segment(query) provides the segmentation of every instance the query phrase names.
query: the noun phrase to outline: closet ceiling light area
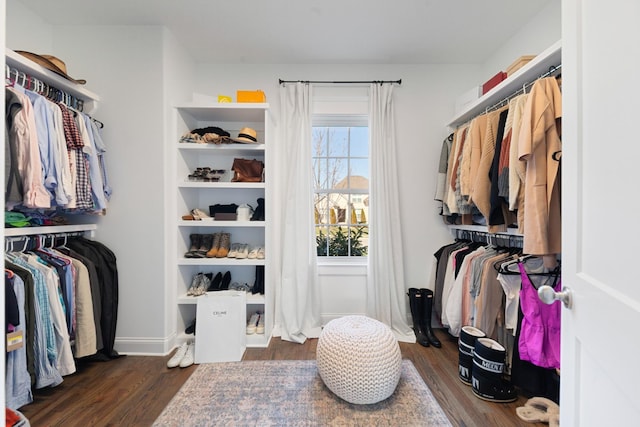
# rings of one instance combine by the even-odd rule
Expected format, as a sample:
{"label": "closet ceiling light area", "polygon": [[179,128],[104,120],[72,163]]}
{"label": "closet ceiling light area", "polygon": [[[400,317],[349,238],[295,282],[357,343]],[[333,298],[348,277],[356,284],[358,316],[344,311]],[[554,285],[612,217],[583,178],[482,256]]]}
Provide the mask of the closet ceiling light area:
{"label": "closet ceiling light area", "polygon": [[203,63],[340,64],[410,64],[481,63],[554,0],[460,0],[450,1],[428,0],[350,0],[296,1],[280,0],[204,1],[198,0],[113,0],[97,2],[81,0],[15,0],[41,16],[51,25],[161,25],[167,27],[194,58]]}

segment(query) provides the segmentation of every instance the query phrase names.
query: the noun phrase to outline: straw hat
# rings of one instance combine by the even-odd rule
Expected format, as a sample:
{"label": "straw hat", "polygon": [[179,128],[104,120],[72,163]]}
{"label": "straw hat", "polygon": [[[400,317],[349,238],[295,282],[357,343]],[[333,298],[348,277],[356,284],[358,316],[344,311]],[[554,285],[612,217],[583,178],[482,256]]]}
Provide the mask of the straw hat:
{"label": "straw hat", "polygon": [[242,143],[257,143],[257,133],[254,129],[246,127],[242,128],[239,132],[238,137],[233,139],[234,141]]}
{"label": "straw hat", "polygon": [[82,79],[75,79],[71,77],[67,74],[67,70],[66,65],[63,61],[56,57],[51,55],[41,55],[30,52],[17,50],[19,51],[14,51],[47,69],[54,72],[59,75],[75,83],[80,84],[86,84],[86,80]]}

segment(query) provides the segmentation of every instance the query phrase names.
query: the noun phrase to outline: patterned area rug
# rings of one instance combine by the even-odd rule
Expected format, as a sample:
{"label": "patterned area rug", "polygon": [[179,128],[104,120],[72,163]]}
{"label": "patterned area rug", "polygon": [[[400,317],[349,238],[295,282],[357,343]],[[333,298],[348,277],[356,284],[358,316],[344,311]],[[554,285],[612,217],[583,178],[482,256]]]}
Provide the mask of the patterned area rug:
{"label": "patterned area rug", "polygon": [[449,421],[411,361],[403,359],[401,379],[393,395],[380,403],[368,405],[353,405],[339,398],[326,387],[318,373],[315,360],[303,361],[253,361],[207,364],[200,365],[174,397],[156,420],[153,426],[376,426],[451,426]]}

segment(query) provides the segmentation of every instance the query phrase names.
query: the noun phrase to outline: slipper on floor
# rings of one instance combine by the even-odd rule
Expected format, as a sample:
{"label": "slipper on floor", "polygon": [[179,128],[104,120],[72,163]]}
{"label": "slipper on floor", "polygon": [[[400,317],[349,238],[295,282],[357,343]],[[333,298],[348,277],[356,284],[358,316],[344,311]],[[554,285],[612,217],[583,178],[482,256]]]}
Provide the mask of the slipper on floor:
{"label": "slipper on floor", "polygon": [[554,402],[549,399],[541,397],[534,397],[527,401],[524,406],[516,408],[516,412],[519,418],[525,421],[534,423],[537,422],[544,422],[552,425],[552,421],[554,421],[557,427],[559,420],[559,406]]}

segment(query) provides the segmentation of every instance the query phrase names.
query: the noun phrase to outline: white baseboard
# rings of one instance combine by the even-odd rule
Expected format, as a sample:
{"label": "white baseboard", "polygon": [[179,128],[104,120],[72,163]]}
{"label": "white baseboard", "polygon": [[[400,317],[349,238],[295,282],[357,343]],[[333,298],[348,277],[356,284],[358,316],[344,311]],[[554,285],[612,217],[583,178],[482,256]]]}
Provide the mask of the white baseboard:
{"label": "white baseboard", "polygon": [[119,354],[151,356],[166,356],[174,348],[175,336],[163,338],[126,337],[116,337],[114,348]]}

